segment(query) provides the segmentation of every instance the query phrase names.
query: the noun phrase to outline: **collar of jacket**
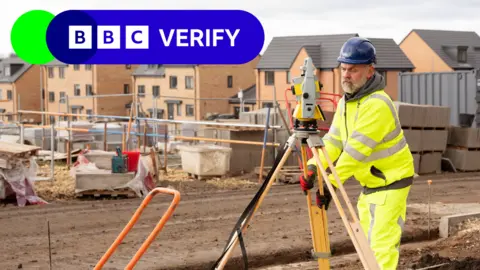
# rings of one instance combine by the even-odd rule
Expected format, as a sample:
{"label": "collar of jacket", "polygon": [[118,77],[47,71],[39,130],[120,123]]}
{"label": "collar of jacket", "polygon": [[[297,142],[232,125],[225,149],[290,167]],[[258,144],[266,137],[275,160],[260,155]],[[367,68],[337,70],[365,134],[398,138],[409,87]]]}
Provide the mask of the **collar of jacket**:
{"label": "collar of jacket", "polygon": [[374,75],[368,80],[367,81],[364,86],[360,88],[357,92],[353,93],[354,94],[345,93],[344,97],[346,102],[352,102],[360,99],[374,92],[384,89],[386,84],[385,85],[385,80],[382,75],[375,71]]}

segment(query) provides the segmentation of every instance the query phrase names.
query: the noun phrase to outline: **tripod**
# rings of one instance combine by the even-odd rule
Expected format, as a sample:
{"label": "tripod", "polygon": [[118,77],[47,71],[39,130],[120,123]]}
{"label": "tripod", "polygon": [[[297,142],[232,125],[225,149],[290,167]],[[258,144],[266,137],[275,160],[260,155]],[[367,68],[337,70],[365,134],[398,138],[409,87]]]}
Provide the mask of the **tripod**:
{"label": "tripod", "polygon": [[[368,243],[357,216],[326,149],[317,127],[317,120],[326,120],[319,105],[315,104],[315,100],[321,89],[321,85],[313,75],[311,58],[307,58],[303,67],[304,72],[301,78],[296,78],[292,87],[292,92],[296,95],[299,102],[293,114],[295,118],[294,131],[281,148],[270,171],[262,185],[253,199],[244,211],[238,221],[222,254],[215,264],[212,269],[216,270],[224,268],[236,245],[240,242],[244,260],[244,267],[248,270],[248,264],[242,236],[254,214],[261,204],[283,166],[296,146],[296,142],[300,141],[304,177],[307,177],[307,147],[311,149],[316,162],[318,187],[320,195],[324,194],[322,178],[325,182],[359,257],[364,269],[375,270],[380,269],[373,252]],[[330,263],[328,259],[331,255],[328,233],[327,215],[325,206],[319,207],[312,203],[310,191],[306,191],[306,196],[313,244],[312,257],[318,261],[319,269],[330,269]],[[348,219],[333,186],[329,181],[326,169],[323,168],[319,152],[322,153],[334,177],[351,216],[351,220]]]}

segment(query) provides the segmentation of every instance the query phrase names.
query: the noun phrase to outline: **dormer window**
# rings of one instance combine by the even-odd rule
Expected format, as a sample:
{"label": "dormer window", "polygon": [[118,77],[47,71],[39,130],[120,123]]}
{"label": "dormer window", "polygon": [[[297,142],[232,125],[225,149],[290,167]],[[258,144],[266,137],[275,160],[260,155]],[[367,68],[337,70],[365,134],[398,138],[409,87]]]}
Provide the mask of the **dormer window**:
{"label": "dormer window", "polygon": [[6,66],[4,72],[6,77],[7,76],[11,76],[10,67],[8,66]]}
{"label": "dormer window", "polygon": [[467,48],[469,47],[460,46],[462,47],[458,47],[457,54],[457,61],[460,63],[467,63]]}

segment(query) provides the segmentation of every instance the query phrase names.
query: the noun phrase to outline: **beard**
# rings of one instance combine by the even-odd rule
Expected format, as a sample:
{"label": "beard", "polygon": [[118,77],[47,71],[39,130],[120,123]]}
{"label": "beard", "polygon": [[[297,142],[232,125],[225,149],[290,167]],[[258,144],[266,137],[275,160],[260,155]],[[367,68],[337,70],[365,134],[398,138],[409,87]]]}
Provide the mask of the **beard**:
{"label": "beard", "polygon": [[355,83],[351,82],[352,81],[347,81],[344,79],[342,79],[342,87],[344,91],[345,92],[351,94],[356,92],[366,83],[367,79],[367,78],[365,75],[359,82]]}

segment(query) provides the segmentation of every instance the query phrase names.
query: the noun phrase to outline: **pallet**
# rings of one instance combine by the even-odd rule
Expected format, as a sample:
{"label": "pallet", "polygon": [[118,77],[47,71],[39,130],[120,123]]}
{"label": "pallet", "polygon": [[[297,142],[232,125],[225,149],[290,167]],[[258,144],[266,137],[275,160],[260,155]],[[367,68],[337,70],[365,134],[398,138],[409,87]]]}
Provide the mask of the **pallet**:
{"label": "pallet", "polygon": [[114,190],[89,190],[76,193],[75,196],[76,198],[89,199],[87,198],[101,199],[108,198],[106,199],[128,198],[132,198],[137,197],[136,193],[133,190],[129,189],[118,189]]}
{"label": "pallet", "polygon": [[[299,176],[304,172],[297,166],[283,166],[282,168],[277,175],[277,181],[281,183],[290,184],[294,184],[298,183],[298,180]],[[264,178],[268,175],[269,171],[273,168],[270,166],[264,166],[262,174]],[[260,167],[255,167],[254,171],[256,175],[260,175]]]}

